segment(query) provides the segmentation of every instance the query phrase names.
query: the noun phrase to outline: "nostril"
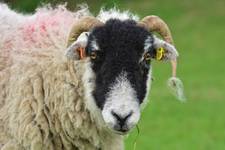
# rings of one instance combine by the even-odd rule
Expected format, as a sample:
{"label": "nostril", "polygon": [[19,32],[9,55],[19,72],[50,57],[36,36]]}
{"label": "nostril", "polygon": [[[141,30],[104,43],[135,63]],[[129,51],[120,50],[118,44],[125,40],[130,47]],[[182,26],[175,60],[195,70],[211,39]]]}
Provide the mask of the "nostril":
{"label": "nostril", "polygon": [[116,113],[113,111],[111,111],[111,113],[117,120],[121,120],[121,116]]}
{"label": "nostril", "polygon": [[126,121],[133,113],[133,111],[131,111],[125,118]]}
{"label": "nostril", "polygon": [[114,112],[113,110],[112,112],[111,112],[113,116],[117,119],[119,125],[122,127],[128,119],[132,114],[133,112],[132,111],[128,114],[124,116],[120,115],[119,114]]}

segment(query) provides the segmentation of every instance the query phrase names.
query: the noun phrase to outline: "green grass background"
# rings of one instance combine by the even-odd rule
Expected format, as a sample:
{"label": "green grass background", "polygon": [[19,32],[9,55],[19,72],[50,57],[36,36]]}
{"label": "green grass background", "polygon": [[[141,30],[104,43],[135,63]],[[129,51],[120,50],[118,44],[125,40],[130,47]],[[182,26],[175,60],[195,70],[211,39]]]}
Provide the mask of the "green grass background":
{"label": "green grass background", "polygon": [[[180,53],[178,75],[184,81],[186,97],[189,100],[185,103],[181,103],[174,98],[169,92],[166,86],[166,81],[170,74],[170,64],[155,62],[153,64],[153,75],[155,79],[153,83],[149,98],[150,102],[144,110],[139,125],[140,133],[136,141],[137,131],[135,128],[126,139],[126,150],[133,150],[135,141],[137,150],[225,150],[225,58],[225,0],[113,0],[91,0],[87,1],[77,0],[70,0],[68,8],[74,10],[77,4],[85,2],[88,4],[92,12],[97,13],[102,5],[109,8],[115,5],[122,10],[129,10],[137,14],[141,17],[152,14],[157,15],[164,19],[171,28],[176,46]],[[31,12],[42,3],[49,2],[46,0],[8,0],[7,3],[14,9],[25,12]],[[52,0],[51,3],[55,4],[60,1]]]}

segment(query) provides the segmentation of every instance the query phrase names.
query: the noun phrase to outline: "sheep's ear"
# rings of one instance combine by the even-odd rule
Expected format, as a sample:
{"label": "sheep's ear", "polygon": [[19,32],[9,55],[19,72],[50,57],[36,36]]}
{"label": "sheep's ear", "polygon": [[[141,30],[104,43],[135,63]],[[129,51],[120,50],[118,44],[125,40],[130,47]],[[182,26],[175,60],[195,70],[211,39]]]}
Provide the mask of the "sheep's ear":
{"label": "sheep's ear", "polygon": [[156,37],[157,36],[154,36],[154,40],[153,45],[155,52],[153,58],[155,58],[157,60],[174,60],[178,57],[178,53],[175,47],[169,43]]}
{"label": "sheep's ear", "polygon": [[79,37],[78,36],[77,40],[72,43],[66,50],[66,54],[65,54],[68,59],[77,60],[79,60],[85,58],[86,56],[85,47],[86,49],[89,33],[90,32],[85,32],[81,33]]}

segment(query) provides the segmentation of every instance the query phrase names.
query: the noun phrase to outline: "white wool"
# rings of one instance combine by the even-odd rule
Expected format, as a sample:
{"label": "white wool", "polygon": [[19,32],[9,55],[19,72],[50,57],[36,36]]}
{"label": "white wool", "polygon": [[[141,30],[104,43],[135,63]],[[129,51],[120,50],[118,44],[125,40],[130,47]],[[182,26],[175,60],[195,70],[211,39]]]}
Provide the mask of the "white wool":
{"label": "white wool", "polygon": [[139,17],[138,16],[133,14],[128,11],[121,11],[115,8],[109,9],[110,10],[105,10],[103,7],[100,11],[100,12],[97,17],[99,20],[105,23],[107,20],[112,19],[117,19],[124,20],[131,19],[137,21],[139,20]]}
{"label": "white wool", "polygon": [[[64,56],[66,45],[67,37],[72,25],[82,17],[91,15],[87,7],[83,7],[76,12],[70,12],[63,5],[59,6],[54,9],[48,6],[36,10],[35,14],[26,15],[10,10],[6,4],[0,4],[0,31],[1,35],[0,42],[0,149],[9,150],[9,149],[26,150],[30,149],[37,150],[41,149],[46,150],[74,149],[85,150],[95,150],[100,148],[103,150],[123,150],[123,137],[113,133],[99,124],[100,120],[96,116],[99,112],[91,114],[89,109],[96,109],[95,107],[90,108],[93,103],[88,101],[86,105],[84,86],[88,86],[88,88],[92,88],[93,84],[85,85],[84,82],[89,82],[88,80],[91,73],[86,70],[88,66],[87,60],[74,62],[69,64]],[[100,20],[105,21],[111,18],[118,18],[122,20],[130,18],[138,21],[138,16],[133,15],[127,11],[123,12],[113,9],[106,11],[102,9],[98,17]],[[76,68],[72,74],[69,69]]]}

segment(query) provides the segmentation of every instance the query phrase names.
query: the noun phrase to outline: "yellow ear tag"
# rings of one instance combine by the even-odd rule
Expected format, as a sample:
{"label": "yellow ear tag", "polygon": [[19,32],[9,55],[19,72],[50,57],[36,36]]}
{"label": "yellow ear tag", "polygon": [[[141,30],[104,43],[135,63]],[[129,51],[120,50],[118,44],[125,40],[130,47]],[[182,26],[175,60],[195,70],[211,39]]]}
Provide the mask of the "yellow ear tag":
{"label": "yellow ear tag", "polygon": [[156,52],[156,60],[161,60],[162,59],[165,52],[164,48],[162,47],[161,47],[157,49]]}

